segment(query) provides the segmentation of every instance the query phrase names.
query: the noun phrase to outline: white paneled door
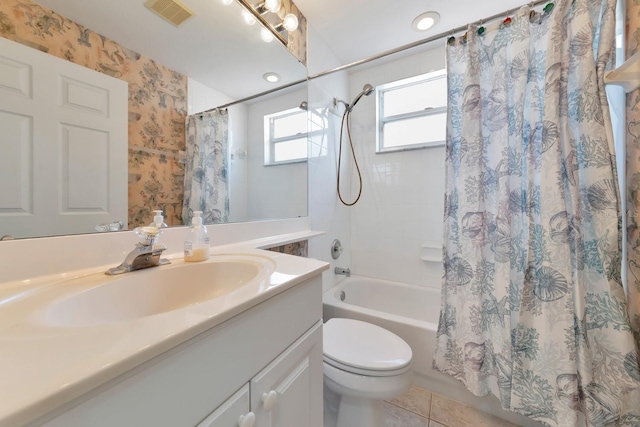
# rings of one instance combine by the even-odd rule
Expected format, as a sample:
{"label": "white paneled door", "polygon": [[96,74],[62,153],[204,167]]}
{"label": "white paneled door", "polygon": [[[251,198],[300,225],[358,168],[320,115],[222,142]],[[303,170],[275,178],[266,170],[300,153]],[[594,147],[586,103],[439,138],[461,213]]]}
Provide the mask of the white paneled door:
{"label": "white paneled door", "polygon": [[11,235],[17,238],[94,232],[97,224],[118,221],[127,221],[128,86],[126,82],[89,69],[0,37],[0,236]]}

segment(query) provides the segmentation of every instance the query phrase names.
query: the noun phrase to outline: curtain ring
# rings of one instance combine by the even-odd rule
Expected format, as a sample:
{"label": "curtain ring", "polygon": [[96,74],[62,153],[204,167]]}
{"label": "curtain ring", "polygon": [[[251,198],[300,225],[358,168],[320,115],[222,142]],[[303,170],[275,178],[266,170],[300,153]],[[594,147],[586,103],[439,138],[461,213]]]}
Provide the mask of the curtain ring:
{"label": "curtain ring", "polygon": [[455,33],[454,29],[452,29],[451,34],[447,41],[447,44],[451,46],[455,44]]}

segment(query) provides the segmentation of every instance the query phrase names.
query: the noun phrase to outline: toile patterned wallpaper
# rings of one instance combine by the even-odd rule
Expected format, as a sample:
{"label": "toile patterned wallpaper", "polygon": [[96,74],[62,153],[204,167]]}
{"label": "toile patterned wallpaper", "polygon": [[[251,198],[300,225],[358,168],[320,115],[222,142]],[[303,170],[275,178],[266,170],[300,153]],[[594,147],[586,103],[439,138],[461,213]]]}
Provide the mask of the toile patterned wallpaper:
{"label": "toile patterned wallpaper", "polygon": [[129,88],[129,171],[128,198],[129,214],[128,223],[129,229],[152,222],[153,209],[163,209],[166,223],[170,225],[181,225],[182,199],[184,183],[184,166],[180,161],[181,151],[185,151],[185,118],[187,114],[187,77],[135,52],[36,3],[28,0],[1,0],[0,5],[0,36],[128,82]]}
{"label": "toile patterned wallpaper", "polygon": [[269,248],[267,250],[281,253],[303,257],[308,257],[308,240],[301,241],[275,247]]}
{"label": "toile patterned wallpaper", "polygon": [[[626,113],[627,125],[626,145],[627,193],[627,250],[628,274],[627,281],[629,292],[629,307],[632,323],[635,329],[637,344],[640,350],[640,210],[640,88],[627,95],[627,109]],[[640,0],[626,0],[626,37],[627,59],[640,50]]]}

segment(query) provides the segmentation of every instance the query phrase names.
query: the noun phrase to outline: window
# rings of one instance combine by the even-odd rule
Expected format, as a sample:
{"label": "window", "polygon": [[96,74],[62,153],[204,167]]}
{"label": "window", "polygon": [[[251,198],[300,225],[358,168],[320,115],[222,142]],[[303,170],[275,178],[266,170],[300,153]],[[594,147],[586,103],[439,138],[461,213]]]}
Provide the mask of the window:
{"label": "window", "polygon": [[264,165],[273,165],[307,161],[308,131],[307,112],[299,108],[294,108],[287,110],[264,116],[265,148],[265,152]]}
{"label": "window", "polygon": [[446,139],[447,91],[446,70],[437,71],[385,84],[376,88],[377,102],[377,153],[443,145]]}

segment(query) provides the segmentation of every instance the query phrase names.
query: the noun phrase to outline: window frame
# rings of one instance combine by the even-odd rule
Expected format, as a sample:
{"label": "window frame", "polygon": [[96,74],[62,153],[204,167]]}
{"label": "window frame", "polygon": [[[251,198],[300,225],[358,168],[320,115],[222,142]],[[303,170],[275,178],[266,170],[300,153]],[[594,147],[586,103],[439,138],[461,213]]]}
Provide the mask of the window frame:
{"label": "window frame", "polygon": [[444,79],[446,84],[447,72],[446,68],[437,70],[411,77],[387,83],[376,87],[376,154],[382,154],[392,152],[405,151],[435,147],[445,146],[446,140],[407,144],[390,147],[384,147],[384,127],[387,124],[420,117],[425,117],[446,113],[449,106],[435,107],[389,116],[384,116],[384,106],[383,97],[385,93],[403,88],[435,80]]}
{"label": "window frame", "polygon": [[[302,110],[298,107],[288,109],[264,115],[264,166],[273,166],[289,164],[302,163],[307,162],[308,158],[309,130],[308,116],[306,111]],[[274,119],[285,118],[297,114],[304,114],[307,119],[307,131],[303,133],[299,133],[285,136],[278,138],[274,138]],[[298,158],[289,160],[279,161],[274,161],[275,151],[275,145],[279,143],[300,139],[305,138],[307,149],[307,156],[303,158]]]}

